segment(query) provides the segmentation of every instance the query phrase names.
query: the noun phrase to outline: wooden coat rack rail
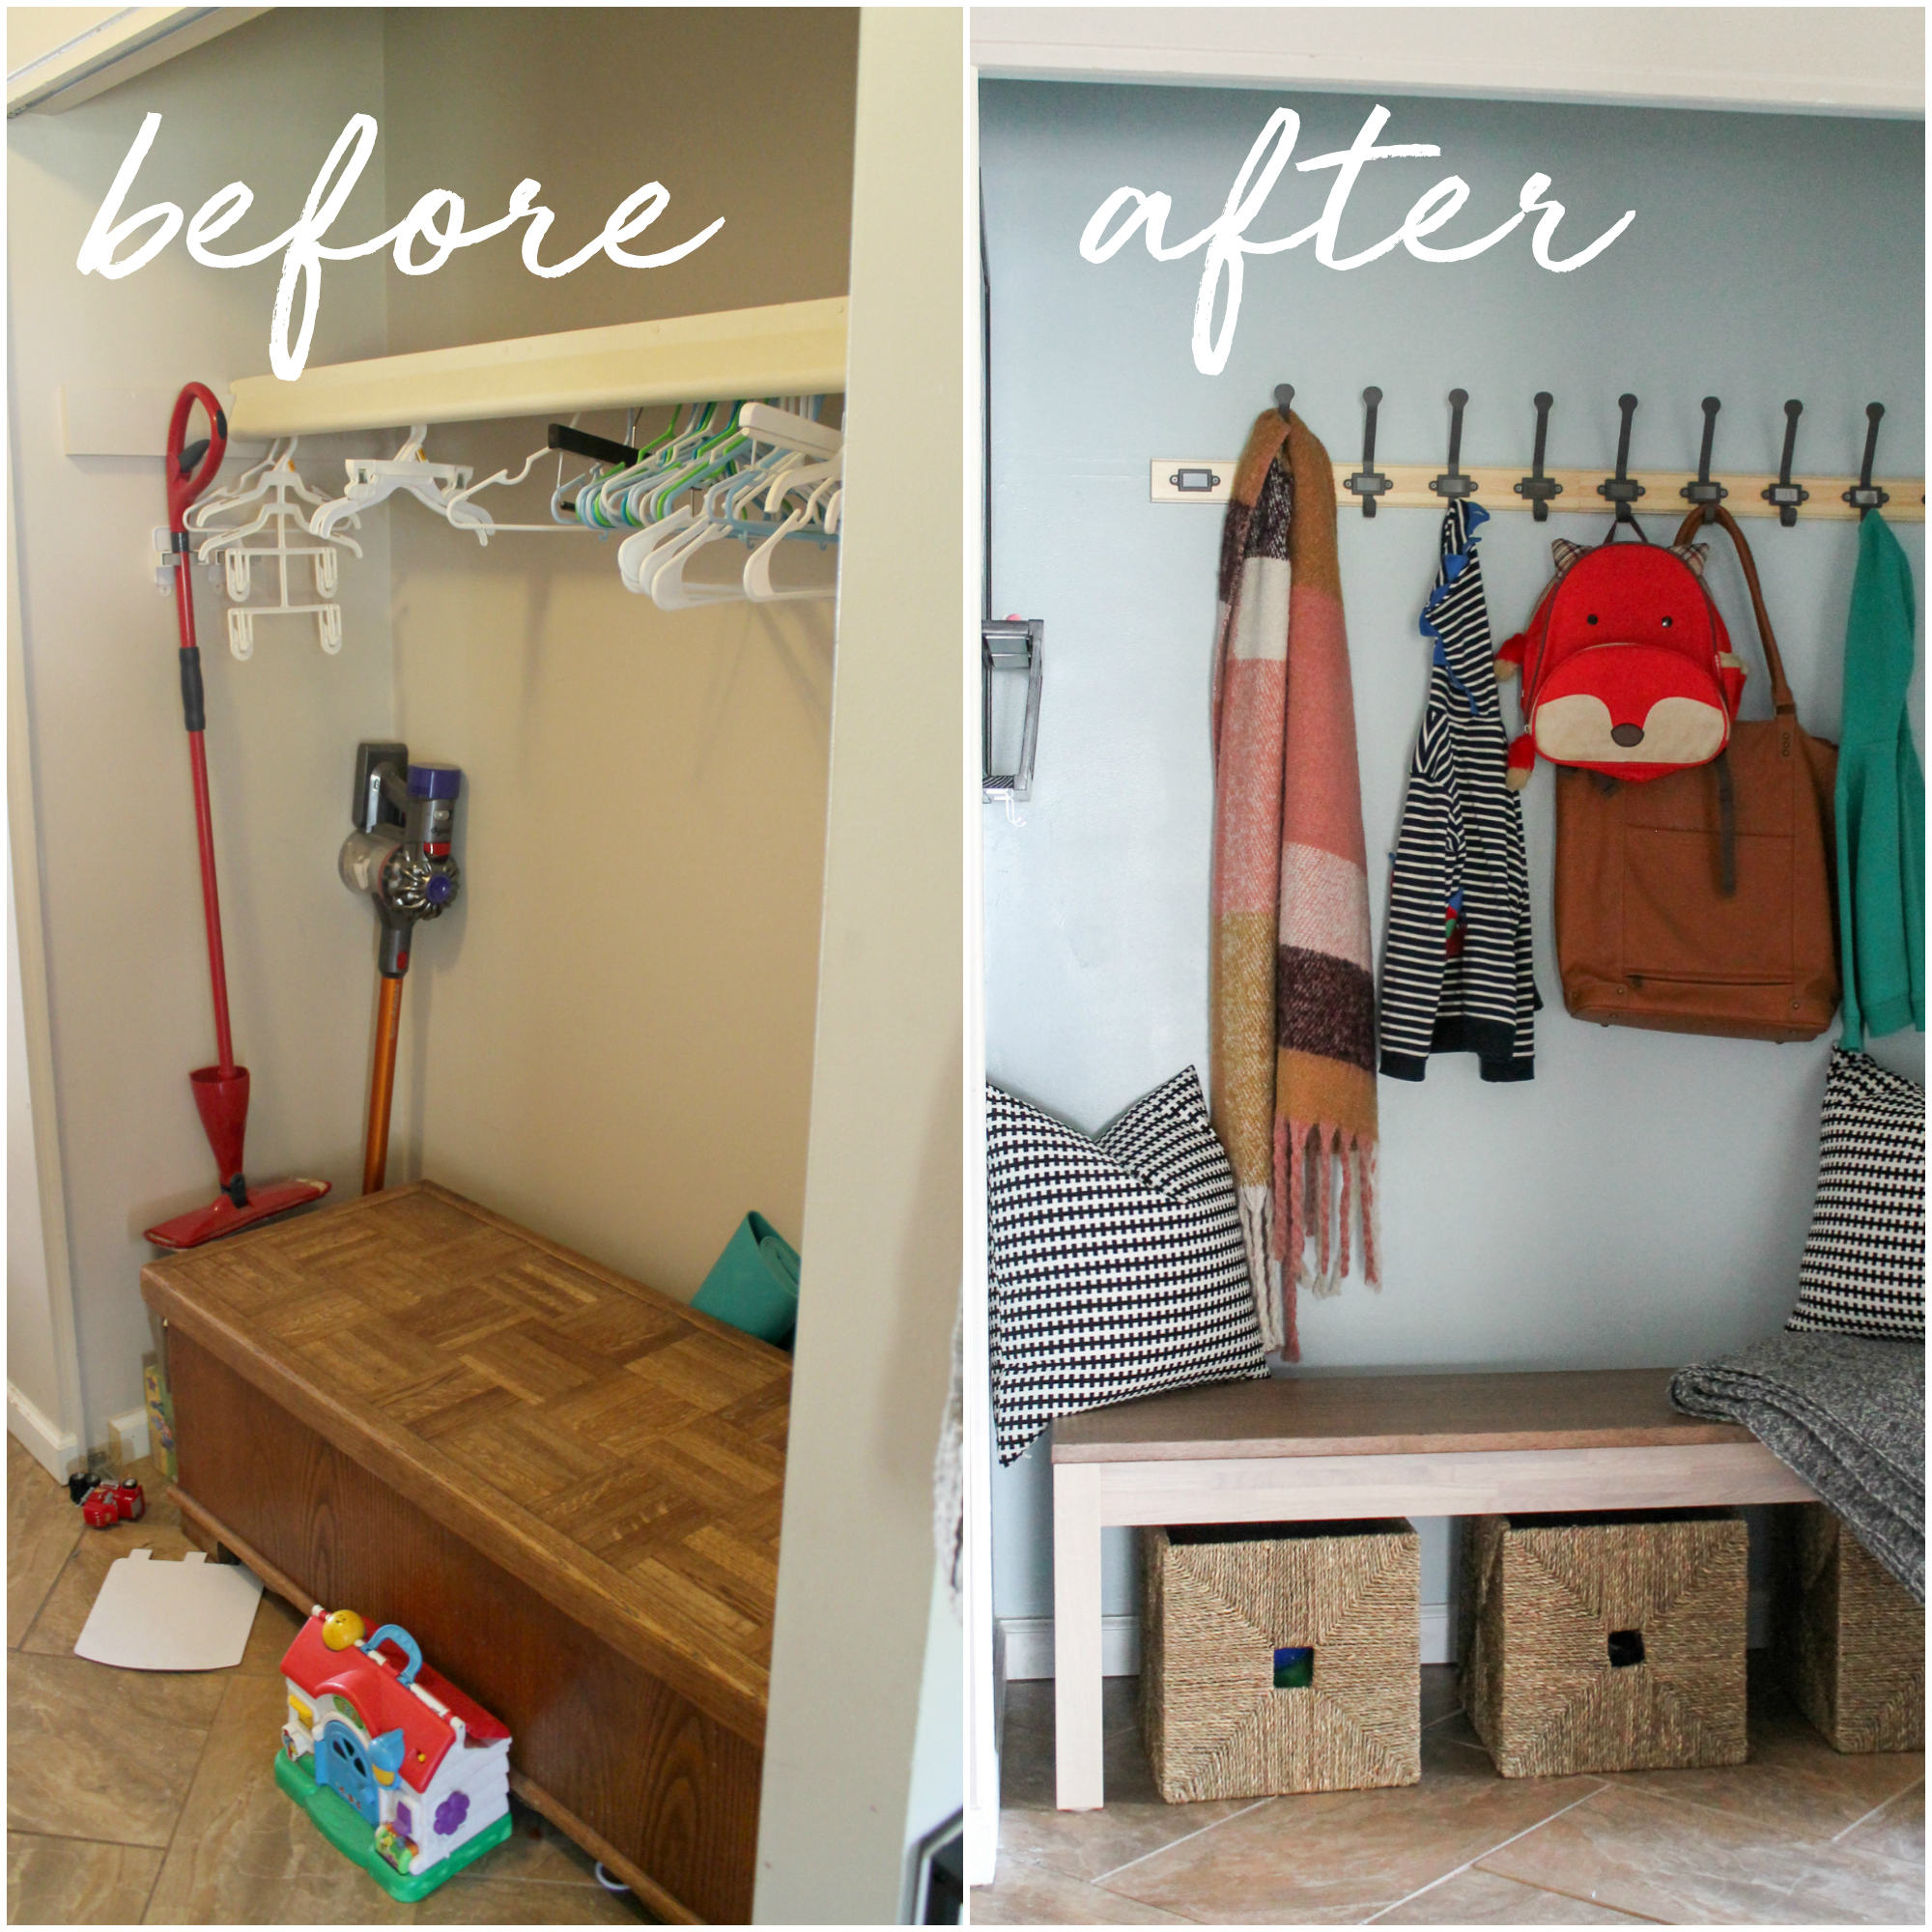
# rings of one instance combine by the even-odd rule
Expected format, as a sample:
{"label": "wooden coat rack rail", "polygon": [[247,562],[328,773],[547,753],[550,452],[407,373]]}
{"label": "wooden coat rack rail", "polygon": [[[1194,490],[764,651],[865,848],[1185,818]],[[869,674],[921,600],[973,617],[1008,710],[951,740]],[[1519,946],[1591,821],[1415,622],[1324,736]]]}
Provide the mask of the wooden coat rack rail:
{"label": "wooden coat rack rail", "polygon": [[[1696,474],[1629,469],[1637,396],[1627,392],[1619,397],[1620,424],[1615,470],[1608,478],[1578,469],[1546,469],[1545,456],[1552,395],[1535,394],[1534,452],[1528,473],[1502,468],[1463,469],[1459,462],[1467,391],[1451,390],[1447,467],[1439,472],[1418,465],[1376,466],[1377,426],[1383,391],[1372,385],[1362,392],[1365,417],[1361,466],[1334,465],[1338,501],[1359,503],[1363,517],[1375,517],[1378,507],[1434,509],[1459,497],[1473,498],[1489,509],[1528,509],[1541,522],[1554,509],[1629,521],[1640,503],[1652,514],[1683,516],[1694,505],[1727,502],[1733,516],[1776,518],[1787,528],[1800,520],[1851,521],[1883,507],[1893,521],[1924,522],[1924,478],[1874,478],[1873,468],[1884,405],[1869,403],[1861,472],[1857,477],[1796,475],[1792,466],[1803,402],[1788,399],[1778,474],[1712,473],[1719,398],[1704,397],[1701,445]],[[1155,458],[1151,469],[1151,495],[1154,502],[1224,502],[1230,495],[1236,460]],[[1284,383],[1273,392],[1281,416],[1288,417],[1295,390]]]}
{"label": "wooden coat rack rail", "polygon": [[[1151,462],[1151,498],[1155,503],[1226,503],[1237,459],[1158,458]],[[1447,500],[1429,487],[1439,471],[1432,465],[1383,465],[1391,487],[1378,497],[1381,509],[1443,509]],[[1859,482],[1855,476],[1800,475],[1789,479],[1809,493],[1798,521],[1857,522],[1860,510],[1840,500],[1841,493]],[[1638,514],[1682,517],[1690,505],[1679,493],[1695,478],[1682,469],[1630,471],[1630,479],[1643,486],[1644,494],[1634,505]],[[1603,472],[1562,469],[1545,472],[1563,489],[1548,504],[1552,512],[1609,517],[1615,505],[1596,494]],[[1469,497],[1490,512],[1530,510],[1531,501],[1514,492],[1524,471],[1515,468],[1477,466],[1463,470],[1474,486]],[[1777,518],[1778,510],[1759,494],[1780,480],[1773,474],[1719,472],[1714,477],[1727,489],[1726,506],[1737,518]],[[1892,523],[1924,522],[1923,478],[1873,478],[1889,497],[1883,513]],[[1354,507],[1346,484],[1353,466],[1341,462],[1333,465],[1339,502],[1345,515]],[[1216,478],[1212,488],[1181,488],[1173,479],[1193,470]]]}

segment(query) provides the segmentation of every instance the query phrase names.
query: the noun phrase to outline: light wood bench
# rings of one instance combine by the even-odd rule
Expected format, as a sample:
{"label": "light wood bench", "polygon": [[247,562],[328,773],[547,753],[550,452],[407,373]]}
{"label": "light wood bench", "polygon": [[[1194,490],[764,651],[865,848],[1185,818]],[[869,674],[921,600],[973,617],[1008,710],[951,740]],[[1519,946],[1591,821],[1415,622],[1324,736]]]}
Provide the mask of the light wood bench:
{"label": "light wood bench", "polygon": [[1057,1804],[1064,1810],[1102,1806],[1101,1532],[1103,1527],[1689,1506],[1815,1500],[1811,1491],[1742,1426],[1688,1417],[1668,1403],[1669,1370],[1302,1377],[1213,1384],[1063,1417],[1053,1432]]}

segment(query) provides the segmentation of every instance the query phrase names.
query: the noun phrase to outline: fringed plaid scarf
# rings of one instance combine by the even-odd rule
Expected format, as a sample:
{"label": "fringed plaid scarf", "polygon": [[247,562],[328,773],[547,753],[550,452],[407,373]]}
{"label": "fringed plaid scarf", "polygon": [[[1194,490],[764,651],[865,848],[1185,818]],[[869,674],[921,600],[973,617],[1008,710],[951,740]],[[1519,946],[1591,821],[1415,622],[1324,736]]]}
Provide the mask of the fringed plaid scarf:
{"label": "fringed plaid scarf", "polygon": [[1249,1266],[1265,1347],[1297,1360],[1296,1287],[1332,1294],[1350,1268],[1354,1196],[1360,1199],[1363,1277],[1378,1285],[1375,1014],[1365,857],[1351,689],[1338,564],[1334,481],[1328,454],[1302,423],[1271,410],[1257,420],[1236,471],[1223,534],[1213,702],[1216,787],[1212,902],[1211,1061],[1214,1124],[1234,1164]]}

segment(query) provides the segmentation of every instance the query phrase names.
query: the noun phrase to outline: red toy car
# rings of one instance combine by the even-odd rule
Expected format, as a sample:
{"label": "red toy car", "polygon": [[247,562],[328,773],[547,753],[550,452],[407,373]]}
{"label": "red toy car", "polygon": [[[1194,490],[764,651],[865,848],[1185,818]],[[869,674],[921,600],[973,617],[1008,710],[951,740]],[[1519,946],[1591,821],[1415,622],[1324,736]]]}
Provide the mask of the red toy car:
{"label": "red toy car", "polygon": [[111,1527],[122,1520],[136,1520],[145,1516],[145,1495],[139,1481],[125,1480],[118,1482],[101,1482],[87,1495],[82,1505],[84,1520],[91,1526],[101,1528]]}

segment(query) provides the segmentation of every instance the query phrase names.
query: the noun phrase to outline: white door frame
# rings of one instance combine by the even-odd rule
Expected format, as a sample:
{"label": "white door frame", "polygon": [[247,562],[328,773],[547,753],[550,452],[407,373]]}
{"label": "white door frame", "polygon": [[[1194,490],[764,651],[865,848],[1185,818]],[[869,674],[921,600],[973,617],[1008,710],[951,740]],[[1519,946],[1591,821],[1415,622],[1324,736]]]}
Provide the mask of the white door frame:
{"label": "white door frame", "polygon": [[966,1508],[964,1565],[967,1645],[966,1702],[966,1876],[969,1887],[990,1884],[997,1860],[1000,1782],[995,1675],[989,1479],[992,1464],[988,1302],[986,1269],[984,894],[980,727],[981,676],[979,592],[982,578],[982,412],[988,405],[981,384],[978,135],[978,71],[967,65],[967,159],[961,227],[975,322],[964,333],[969,356],[963,434],[968,487],[962,539],[971,594],[962,639],[962,671],[965,687],[962,777],[968,791],[963,869],[966,935],[964,1030],[966,1126],[964,1171],[963,1393]]}
{"label": "white door frame", "polygon": [[24,632],[16,538],[18,490],[13,487],[7,516],[7,823],[15,946],[9,972],[17,965],[25,1044],[22,1065],[8,1065],[10,1102],[22,1085],[31,1124],[32,1157],[43,1258],[43,1280],[8,1281],[10,1326],[14,1317],[47,1333],[55,1369],[54,1414],[8,1381],[8,1427],[54,1476],[62,1479],[84,1451],[84,1417],[56,1099],[42,904],[40,846],[24,668]]}

